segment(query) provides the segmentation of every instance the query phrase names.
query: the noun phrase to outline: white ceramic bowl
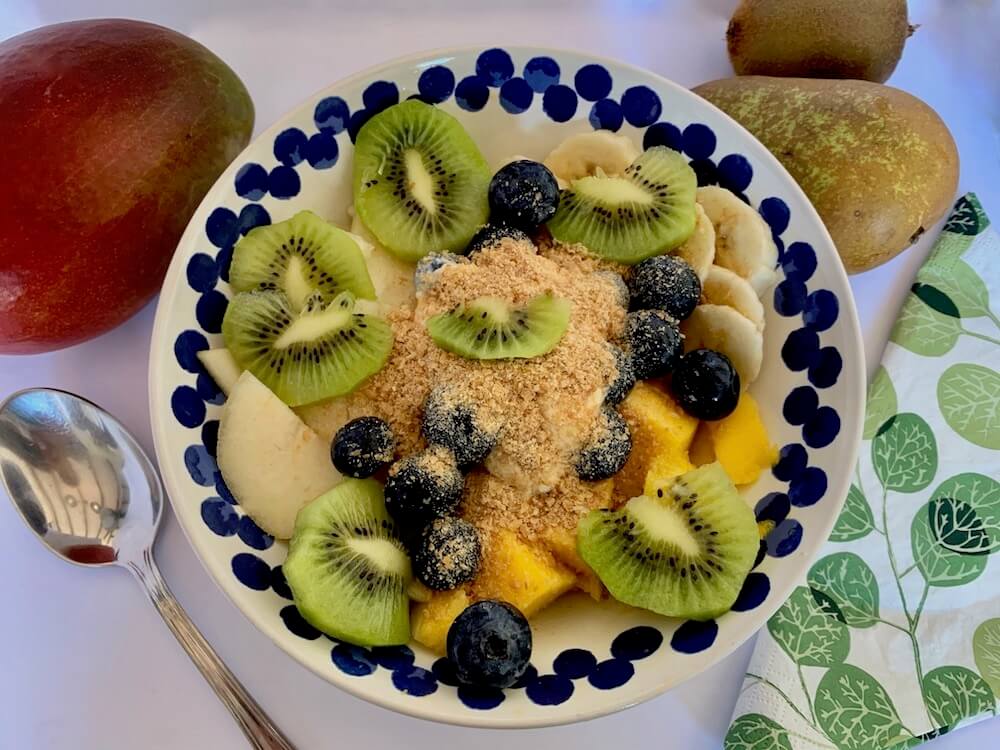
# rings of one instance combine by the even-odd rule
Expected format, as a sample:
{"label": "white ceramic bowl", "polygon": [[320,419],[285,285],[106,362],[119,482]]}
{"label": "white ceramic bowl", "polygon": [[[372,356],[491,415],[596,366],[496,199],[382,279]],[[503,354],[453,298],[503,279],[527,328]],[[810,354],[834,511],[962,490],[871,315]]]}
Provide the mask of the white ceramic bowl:
{"label": "white ceramic bowl", "polygon": [[[653,697],[712,666],[756,632],[783,601],[827,537],[845,497],[860,437],[865,392],[862,341],[847,279],[831,240],[806,197],[771,154],[741,127],[696,95],[647,71],[578,53],[543,49],[455,49],[417,55],[359,73],[311,97],[256,139],[217,181],[187,227],[164,282],[153,332],[149,388],[156,452],[173,507],[198,556],[222,590],[250,620],[291,656],[334,684],[382,706],[424,718],[474,726],[521,727],[567,723],[606,714]],[[597,605],[581,594],[565,597],[534,620],[533,667],[518,686],[504,691],[455,688],[448,664],[420,647],[369,650],[332,642],[304,625],[291,604],[279,570],[286,547],[263,534],[234,506],[211,457],[223,398],[196,361],[197,349],[222,345],[219,326],[230,289],[224,280],[233,242],[252,227],[309,209],[346,227],[351,196],[352,137],[367,115],[415,93],[457,115],[492,164],[516,153],[539,159],[567,135],[597,127],[616,129],[647,145],[663,142],[687,153],[702,181],[716,181],[744,195],[771,225],[781,253],[778,287],[764,299],[767,316],[764,368],[753,389],[773,441],[784,449],[778,467],[746,492],[747,500],[778,524],[766,540],[768,552],[749,579],[735,610],[708,624],[671,620],[613,603]]]}

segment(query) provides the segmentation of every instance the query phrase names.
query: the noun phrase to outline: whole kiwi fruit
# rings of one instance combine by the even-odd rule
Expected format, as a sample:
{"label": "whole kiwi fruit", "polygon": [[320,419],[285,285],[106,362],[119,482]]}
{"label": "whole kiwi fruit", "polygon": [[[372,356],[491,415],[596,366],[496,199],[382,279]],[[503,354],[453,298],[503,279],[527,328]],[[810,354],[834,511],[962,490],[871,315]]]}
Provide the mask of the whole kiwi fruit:
{"label": "whole kiwi fruit", "polygon": [[726,33],[729,56],[737,75],[759,75],[854,79],[882,82],[888,79],[900,59],[906,39],[915,28],[909,25],[906,0],[742,0],[732,16]]}

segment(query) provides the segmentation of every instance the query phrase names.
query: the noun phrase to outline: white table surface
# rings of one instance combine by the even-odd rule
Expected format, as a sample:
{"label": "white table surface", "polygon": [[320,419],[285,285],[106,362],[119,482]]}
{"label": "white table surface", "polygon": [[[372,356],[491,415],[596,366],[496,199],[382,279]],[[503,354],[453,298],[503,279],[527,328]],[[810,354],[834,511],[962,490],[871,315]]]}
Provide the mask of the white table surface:
{"label": "white table surface", "polygon": [[[40,25],[84,17],[137,17],[172,26],[211,47],[241,75],[256,102],[258,132],[311,93],[348,74],[404,53],[457,44],[533,44],[576,48],[642,65],[688,86],[730,74],[723,34],[736,0],[562,0],[503,0],[486,4],[471,0],[300,0],[4,0],[0,5],[0,39]],[[88,571],[66,565],[43,550],[4,501],[0,505],[0,592],[0,747],[4,750],[159,750],[244,748],[242,735],[147,604],[141,591],[123,570]],[[404,747],[420,750],[454,746],[493,750],[575,747],[579,748],[640,747],[716,750],[720,747],[751,650],[749,643],[719,665],[671,693],[620,714],[573,727],[505,733],[440,726],[397,715],[362,702],[324,682],[284,655],[223,597],[198,562],[171,513],[167,513],[156,553],[165,577],[206,637],[299,748]],[[891,83],[923,98],[941,114],[957,140],[962,160],[961,190],[976,190],[994,221],[1000,221],[1000,81],[994,73],[1000,39],[1000,3],[989,0],[913,0],[910,19],[924,25],[910,41]],[[0,358],[0,398],[18,388],[48,384],[81,393],[116,413],[152,451],[145,382],[153,308],[152,304],[117,330],[89,343],[48,355]],[[869,368],[877,362],[895,312],[930,241],[925,240],[889,264],[852,280],[865,332]],[[929,743],[934,750],[998,745],[1000,721],[988,721]]]}

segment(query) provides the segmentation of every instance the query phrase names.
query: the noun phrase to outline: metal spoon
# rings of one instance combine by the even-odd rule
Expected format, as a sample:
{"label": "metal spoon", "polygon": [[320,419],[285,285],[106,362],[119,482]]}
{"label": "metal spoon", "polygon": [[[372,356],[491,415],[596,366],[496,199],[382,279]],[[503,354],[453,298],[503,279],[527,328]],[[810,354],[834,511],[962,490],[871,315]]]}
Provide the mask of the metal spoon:
{"label": "metal spoon", "polygon": [[48,549],[63,559],[81,566],[121,566],[133,573],[176,638],[231,713],[254,749],[261,750],[294,750],[294,746],[287,740],[209,645],[168,589],[153,560],[152,549],[162,513],[164,491],[153,464],[127,430],[99,406],[72,394],[52,389],[29,389],[14,394],[0,405],[0,479],[23,519]]}

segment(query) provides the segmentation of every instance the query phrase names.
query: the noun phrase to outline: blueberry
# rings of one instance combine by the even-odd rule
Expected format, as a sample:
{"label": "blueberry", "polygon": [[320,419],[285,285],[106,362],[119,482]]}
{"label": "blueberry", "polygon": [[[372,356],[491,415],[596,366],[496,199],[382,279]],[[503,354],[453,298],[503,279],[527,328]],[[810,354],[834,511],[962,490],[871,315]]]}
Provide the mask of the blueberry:
{"label": "blueberry", "polygon": [[437,518],[424,527],[411,550],[414,572],[417,578],[429,588],[441,591],[453,589],[473,579],[478,571],[481,555],[481,547],[478,534],[474,526],[463,520],[451,517]]}
{"label": "blueberry", "polygon": [[613,409],[603,408],[589,440],[582,448],[575,459],[575,469],[580,478],[587,481],[598,481],[613,476],[624,466],[628,459],[632,446],[630,430],[624,419]]}
{"label": "blueberry", "polygon": [[676,321],[666,313],[660,310],[639,310],[628,314],[626,320],[624,338],[626,349],[632,354],[636,379],[643,380],[671,373],[682,352],[682,338]]}
{"label": "blueberry", "polygon": [[683,260],[674,256],[662,255],[644,260],[635,267],[629,282],[629,289],[631,296],[630,306],[632,310],[651,309],[663,310],[678,321],[683,320],[690,316],[700,300],[701,290],[701,283],[691,266]]}
{"label": "blueberry", "polygon": [[532,231],[550,219],[555,214],[559,201],[559,189],[554,175],[542,164],[527,159],[508,163],[495,174],[489,186],[488,197],[492,220],[508,223],[526,231]]}
{"label": "blueberry", "polygon": [[385,500],[387,510],[400,524],[413,530],[420,527],[433,518],[448,515],[456,508],[461,498],[464,480],[456,465],[454,457],[446,448],[432,447],[425,451],[402,459],[391,466],[385,486]]}
{"label": "blueberry", "polygon": [[616,374],[615,378],[608,387],[604,402],[609,405],[617,405],[627,397],[635,384],[636,380],[632,356],[621,349],[617,347],[609,345],[615,360]]}
{"label": "blueberry", "polygon": [[740,378],[731,361],[722,353],[707,349],[698,349],[683,355],[672,379],[672,389],[680,405],[688,414],[703,420],[717,420],[726,417],[736,408],[740,392]]}
{"label": "blueberry", "polygon": [[443,267],[468,261],[462,256],[447,252],[431,253],[423,257],[417,264],[414,273],[415,290],[419,293],[424,291],[433,285],[432,275]]}
{"label": "blueberry", "polygon": [[483,600],[470,605],[453,622],[447,635],[447,653],[461,682],[475,686],[504,688],[512,686],[524,672],[529,664],[532,648],[532,634],[527,620],[522,613],[509,603],[493,600]]}
{"label": "blueberry", "polygon": [[422,433],[430,444],[443,446],[452,452],[460,470],[465,471],[482,462],[496,444],[499,434],[499,426],[488,423],[474,403],[453,388],[446,386],[438,386],[431,391],[425,401],[423,410]]}
{"label": "blueberry", "polygon": [[395,441],[391,428],[384,420],[371,416],[356,418],[343,426],[335,434],[331,448],[331,456],[335,468],[344,475],[356,478],[365,478],[369,477],[392,460],[395,448]]}
{"label": "blueberry", "polygon": [[516,242],[530,242],[530,238],[524,231],[504,222],[497,222],[484,225],[472,238],[466,247],[465,254],[471,257],[476,253],[499,245],[503,239],[508,238]]}

